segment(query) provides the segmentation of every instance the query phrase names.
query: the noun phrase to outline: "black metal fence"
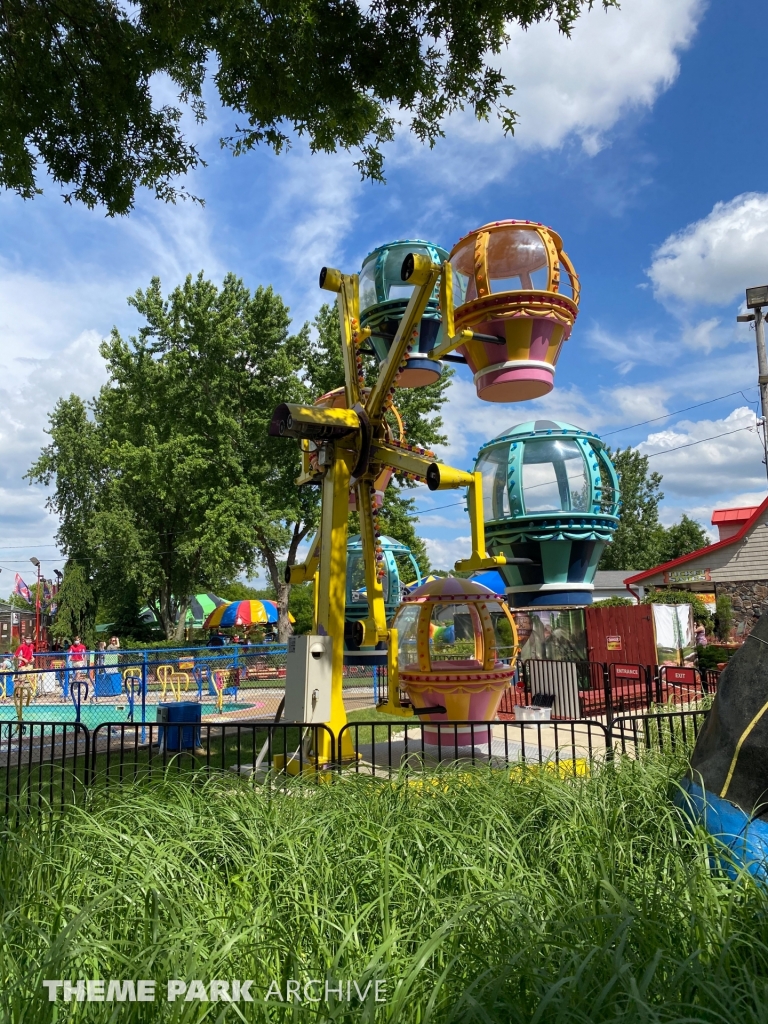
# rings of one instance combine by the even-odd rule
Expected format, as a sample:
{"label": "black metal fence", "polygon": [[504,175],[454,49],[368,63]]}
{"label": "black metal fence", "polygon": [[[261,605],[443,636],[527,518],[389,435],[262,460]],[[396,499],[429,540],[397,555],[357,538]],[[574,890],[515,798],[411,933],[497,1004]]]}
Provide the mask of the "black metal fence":
{"label": "black metal fence", "polygon": [[720,673],[716,670],[703,671],[695,667],[609,663],[586,661],[549,661],[533,659],[520,663],[516,669],[512,688],[503,695],[498,711],[500,719],[514,716],[516,706],[529,705],[537,695],[554,697],[552,718],[600,718],[607,721],[618,715],[651,709],[655,706],[693,704],[716,692]]}
{"label": "black metal fence", "polygon": [[550,723],[504,721],[482,722],[453,722],[425,728],[421,723],[404,720],[403,724],[388,722],[349,722],[340,732],[337,745],[339,769],[357,774],[388,775],[406,769],[421,769],[443,765],[485,763],[499,767],[507,765],[539,765],[570,774],[585,774],[590,763],[611,756],[609,729],[602,723],[590,720],[554,721]]}
{"label": "black metal fence", "polygon": [[636,758],[649,751],[690,751],[708,712],[689,710],[615,717],[609,724],[593,719],[555,720],[551,722],[451,722],[428,730],[422,722],[349,722],[336,738],[325,725],[258,722],[214,724],[203,721],[146,724],[121,722],[100,724],[92,731],[80,723],[6,723],[0,730],[0,799],[5,817],[11,820],[64,809],[120,787],[170,775],[196,783],[214,775],[283,787],[295,776],[319,780],[345,774],[391,777],[402,772],[418,773],[442,766],[484,764],[517,772],[534,766],[564,777],[587,775],[595,766],[623,755]]}
{"label": "black metal fence", "polygon": [[28,723],[1,723],[0,728],[0,798],[5,816],[10,819],[35,812],[62,810],[67,806],[84,802],[90,781],[91,769],[91,733],[83,725],[71,722],[54,723],[32,722]]}
{"label": "black metal fence", "polygon": [[689,750],[695,742],[708,713],[706,710],[661,711],[650,715],[623,716],[613,720],[611,724],[611,733],[614,746],[619,753],[637,756],[642,752],[647,750],[680,752]]}

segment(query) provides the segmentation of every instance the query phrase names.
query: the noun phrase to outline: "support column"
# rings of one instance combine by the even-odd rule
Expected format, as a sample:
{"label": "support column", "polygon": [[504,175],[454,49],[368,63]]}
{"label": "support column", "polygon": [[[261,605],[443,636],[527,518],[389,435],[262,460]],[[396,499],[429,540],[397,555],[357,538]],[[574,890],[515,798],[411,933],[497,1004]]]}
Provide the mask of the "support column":
{"label": "support column", "polygon": [[[333,639],[331,707],[329,727],[337,738],[347,719],[343,699],[344,622],[345,618],[348,517],[348,498],[351,469],[354,453],[336,446],[333,458],[323,480],[320,532],[319,559],[315,632],[330,635]],[[321,761],[329,759],[327,739],[323,738],[318,754]],[[342,756],[353,757],[353,748],[347,734]]]}

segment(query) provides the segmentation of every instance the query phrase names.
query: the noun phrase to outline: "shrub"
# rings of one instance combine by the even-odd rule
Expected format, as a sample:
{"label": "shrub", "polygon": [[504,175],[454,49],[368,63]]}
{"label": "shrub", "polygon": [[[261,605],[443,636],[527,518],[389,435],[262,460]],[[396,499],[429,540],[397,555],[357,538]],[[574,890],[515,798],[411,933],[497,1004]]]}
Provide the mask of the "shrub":
{"label": "shrub", "polygon": [[718,640],[724,643],[729,641],[733,623],[733,609],[731,599],[726,595],[719,595],[716,601],[715,626],[715,632]]}

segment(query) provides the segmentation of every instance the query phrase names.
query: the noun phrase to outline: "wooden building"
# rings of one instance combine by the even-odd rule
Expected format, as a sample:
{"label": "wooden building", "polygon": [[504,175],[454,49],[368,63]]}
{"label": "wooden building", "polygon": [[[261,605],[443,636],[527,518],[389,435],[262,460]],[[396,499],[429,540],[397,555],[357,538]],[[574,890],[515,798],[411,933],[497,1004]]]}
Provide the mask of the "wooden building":
{"label": "wooden building", "polygon": [[22,639],[33,639],[35,632],[35,611],[33,607],[27,608],[15,607],[5,602],[0,602],[0,653],[14,650]]}
{"label": "wooden building", "polygon": [[690,590],[712,607],[716,598],[724,595],[730,598],[733,607],[735,636],[742,636],[749,632],[763,612],[768,609],[768,497],[761,505],[754,507],[718,510],[713,513],[712,523],[718,527],[720,537],[717,542],[674,560],[626,577],[625,582],[630,588]]}

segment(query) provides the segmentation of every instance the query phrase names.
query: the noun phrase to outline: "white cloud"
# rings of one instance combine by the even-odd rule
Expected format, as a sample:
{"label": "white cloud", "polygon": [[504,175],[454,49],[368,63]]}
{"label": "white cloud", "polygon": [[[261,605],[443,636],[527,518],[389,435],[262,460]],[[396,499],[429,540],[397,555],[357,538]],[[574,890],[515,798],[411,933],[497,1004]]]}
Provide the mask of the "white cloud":
{"label": "white cloud", "polygon": [[[457,189],[478,188],[505,175],[516,156],[523,151],[558,148],[575,135],[587,155],[595,155],[606,143],[606,134],[631,112],[649,109],[661,93],[670,87],[680,73],[679,54],[691,44],[705,6],[702,0],[625,0],[619,9],[585,11],[576,23],[570,39],[562,35],[554,22],[542,22],[526,30],[512,27],[508,48],[489,58],[491,65],[500,68],[516,89],[509,103],[519,116],[514,137],[504,137],[495,116],[488,122],[478,122],[468,110],[451,116],[445,126],[446,136],[435,149],[442,162],[430,161],[432,171]],[[403,163],[418,157],[421,146],[413,139],[403,138],[394,159]]]}
{"label": "white cloud", "polygon": [[662,489],[668,497],[689,497],[721,505],[729,503],[728,494],[737,494],[746,490],[757,491],[765,484],[762,442],[755,427],[755,414],[749,407],[739,407],[724,418],[680,421],[675,426],[652,433],[636,448],[650,457],[649,469],[663,473]]}
{"label": "white cloud", "polygon": [[[291,291],[302,298],[292,306],[299,321],[314,313],[323,301],[330,301],[331,296],[318,290],[317,283],[322,266],[339,266],[346,271],[358,268],[367,250],[346,254],[343,243],[356,232],[357,216],[356,203],[366,187],[347,153],[337,155],[311,154],[297,149],[272,159],[272,170],[276,172],[267,215],[263,221],[263,230],[270,242],[263,253],[265,280],[272,280],[274,260],[281,260],[293,281]],[[296,289],[296,281],[304,283]]]}
{"label": "white cloud", "polygon": [[612,412],[618,422],[629,420],[634,421],[658,417],[667,414],[666,401],[669,393],[667,388],[663,385],[655,384],[641,384],[632,386],[628,385],[606,389],[601,389],[605,400],[613,405]]}
{"label": "white cloud", "polygon": [[633,370],[637,365],[666,366],[680,354],[680,345],[675,341],[659,339],[654,331],[631,330],[624,334],[619,334],[598,324],[594,324],[586,330],[586,342],[588,347],[598,354],[600,358],[608,360],[614,364],[618,373],[624,376]]}
{"label": "white cloud", "polygon": [[541,23],[525,32],[516,28],[501,66],[517,88],[511,103],[519,113],[520,127],[516,133],[523,148],[559,146],[571,132],[578,135],[587,153],[594,154],[604,145],[604,136],[629,110],[651,107],[657,97],[673,83],[679,72],[679,52],[689,47],[704,7],[700,0],[625,0],[619,9],[596,9],[581,16],[569,40],[561,35],[553,22]]}
{"label": "white cloud", "polygon": [[[59,398],[74,392],[85,398],[91,398],[106,379],[105,367],[98,354],[99,334],[93,330],[82,333],[58,352],[41,358],[26,358],[20,365],[18,359],[10,374],[4,376],[4,386],[0,388],[0,446],[3,452],[2,468],[0,472],[0,527],[4,541],[12,545],[24,540],[36,538],[35,543],[50,545],[58,524],[45,508],[46,488],[30,485],[23,477],[48,440],[45,431],[49,413]],[[9,556],[0,548],[0,559],[5,565]],[[53,558],[53,549],[48,549],[47,556]]]}
{"label": "white cloud", "polygon": [[456,560],[468,557],[471,553],[471,538],[467,536],[458,536],[449,540],[424,537],[431,564],[434,569],[453,570]]}
{"label": "white cloud", "polygon": [[475,387],[471,380],[457,374],[448,392],[448,399],[441,413],[449,444],[435,447],[437,454],[448,463],[459,468],[470,468],[480,446],[515,425],[535,418],[548,417],[593,430],[607,421],[607,410],[586,396],[574,385],[556,386],[550,394],[535,401],[510,404],[489,403],[478,399]]}
{"label": "white cloud", "polygon": [[743,296],[745,287],[768,281],[768,193],[745,193],[727,202],[718,202],[708,215],[667,238],[654,253],[651,265],[647,272],[652,281],[657,298],[668,305],[683,304],[725,305],[734,302]]}

